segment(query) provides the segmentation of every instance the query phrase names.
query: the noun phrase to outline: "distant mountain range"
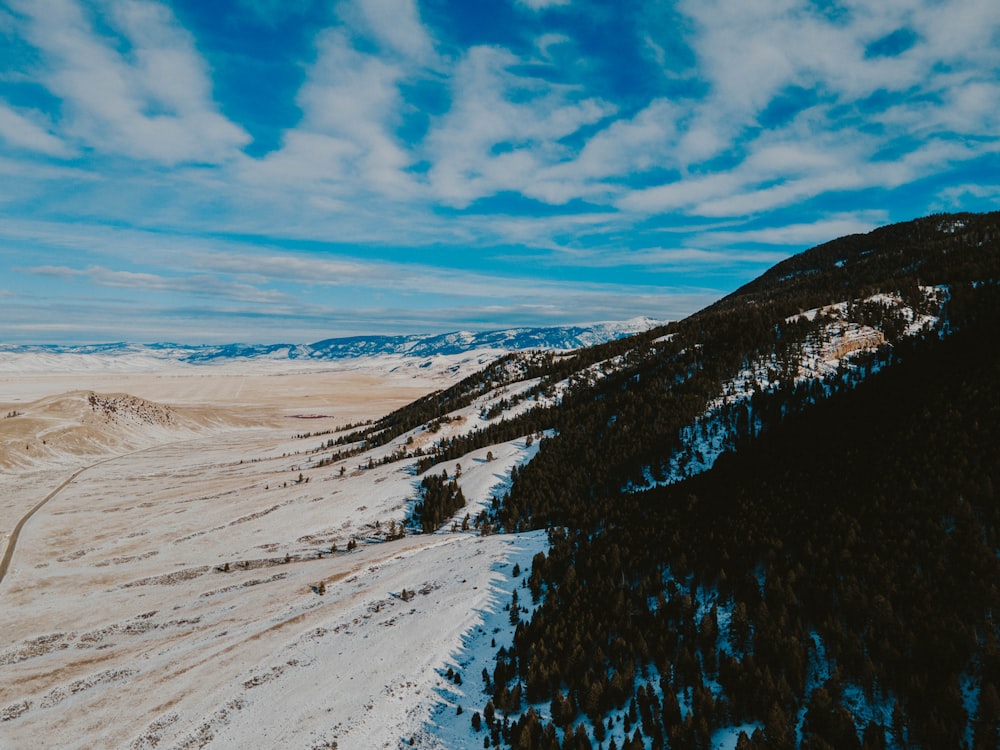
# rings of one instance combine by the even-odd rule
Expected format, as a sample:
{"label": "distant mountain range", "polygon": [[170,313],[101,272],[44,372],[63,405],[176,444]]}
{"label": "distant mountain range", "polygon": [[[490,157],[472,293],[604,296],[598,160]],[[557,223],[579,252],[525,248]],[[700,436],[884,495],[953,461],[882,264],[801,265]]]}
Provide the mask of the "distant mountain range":
{"label": "distant mountain range", "polygon": [[662,322],[647,318],[636,318],[626,321],[579,326],[529,327],[480,332],[460,331],[442,334],[382,336],[358,336],[331,338],[309,344],[257,344],[187,345],[171,343],[116,343],[85,345],[36,345],[0,344],[0,354],[75,355],[178,362],[192,364],[207,364],[238,360],[307,360],[326,361],[381,356],[430,357],[438,355],[454,355],[479,350],[521,351],[535,349],[566,351],[604,343],[647,330]]}

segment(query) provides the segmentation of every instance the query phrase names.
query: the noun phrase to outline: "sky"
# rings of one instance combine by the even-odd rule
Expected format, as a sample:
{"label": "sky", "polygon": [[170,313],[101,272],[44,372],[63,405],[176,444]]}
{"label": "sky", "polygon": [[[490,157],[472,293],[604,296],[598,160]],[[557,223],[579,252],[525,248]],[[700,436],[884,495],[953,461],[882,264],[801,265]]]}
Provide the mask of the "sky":
{"label": "sky", "polygon": [[837,237],[937,212],[996,210],[1000,205],[1000,13],[995,0],[228,0],[0,0],[0,343],[218,342],[303,343],[339,335],[419,333],[682,317],[732,291],[787,256]]}

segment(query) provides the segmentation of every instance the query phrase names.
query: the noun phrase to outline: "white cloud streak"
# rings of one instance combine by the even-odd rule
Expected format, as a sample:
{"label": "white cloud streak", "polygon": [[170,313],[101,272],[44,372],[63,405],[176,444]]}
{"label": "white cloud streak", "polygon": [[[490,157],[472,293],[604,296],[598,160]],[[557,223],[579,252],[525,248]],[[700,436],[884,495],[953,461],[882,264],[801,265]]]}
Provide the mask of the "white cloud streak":
{"label": "white cloud streak", "polygon": [[98,286],[144,292],[171,292],[262,304],[292,301],[286,294],[260,289],[248,284],[222,281],[212,275],[191,275],[172,277],[143,272],[120,271],[98,266],[90,266],[84,269],[76,269],[64,266],[42,266],[19,269],[23,273],[59,278],[65,281],[83,280]]}
{"label": "white cloud streak", "polygon": [[573,0],[515,0],[518,4],[536,12],[553,7],[568,6]]}
{"label": "white cloud streak", "polygon": [[87,9],[72,0],[15,0],[14,7],[26,19],[24,30],[27,39],[44,54],[44,62],[39,72],[41,82],[62,101],[65,134],[84,146],[104,152],[173,165],[183,162],[219,163],[231,159],[250,137],[219,113],[211,98],[209,75],[190,38],[165,6],[145,0],[123,0],[98,7],[104,10],[102,17],[129,47],[128,53],[116,50],[116,40],[102,37],[94,28]]}
{"label": "white cloud streak", "polygon": [[430,184],[438,198],[451,205],[465,207],[479,198],[505,191],[516,191],[535,198],[554,197],[556,202],[564,202],[567,194],[550,183],[536,181],[545,166],[566,159],[571,153],[559,141],[613,114],[614,106],[595,98],[581,98],[572,87],[549,84],[539,79],[517,75],[509,70],[521,61],[508,51],[492,47],[471,47],[453,72],[453,103],[450,111],[434,124],[426,140],[426,154],[431,163]]}
{"label": "white cloud streak", "polygon": [[0,102],[0,137],[14,147],[58,158],[70,157],[74,152],[59,137],[53,134],[51,126],[45,123],[37,113],[22,113]]}
{"label": "white cloud streak", "polygon": [[734,247],[758,244],[785,246],[816,245],[834,238],[848,235],[868,232],[887,222],[887,212],[879,210],[873,210],[856,214],[845,214],[833,216],[809,223],[790,224],[762,229],[748,229],[737,231],[709,231],[700,236],[699,240],[702,245],[716,247]]}
{"label": "white cloud streak", "polygon": [[304,117],[299,125],[285,133],[281,148],[259,160],[242,158],[237,171],[238,177],[253,185],[271,187],[277,184],[321,196],[356,196],[360,190],[395,199],[404,199],[414,194],[413,178],[405,171],[413,160],[393,134],[402,104],[399,88],[404,72],[400,65],[356,50],[344,30],[326,31],[317,41],[319,56],[297,98]]}

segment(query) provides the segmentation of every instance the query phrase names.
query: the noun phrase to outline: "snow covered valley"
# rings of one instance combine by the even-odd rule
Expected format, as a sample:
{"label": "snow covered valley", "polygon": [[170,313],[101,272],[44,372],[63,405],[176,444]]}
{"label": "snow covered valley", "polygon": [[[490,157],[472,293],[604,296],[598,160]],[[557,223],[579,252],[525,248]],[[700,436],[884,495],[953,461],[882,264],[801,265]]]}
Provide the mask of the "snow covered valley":
{"label": "snow covered valley", "polygon": [[[482,679],[462,671],[496,653],[492,643],[509,624],[504,608],[520,581],[511,575],[515,565],[525,570],[546,541],[544,534],[482,536],[474,529],[393,537],[410,512],[420,482],[411,460],[367,467],[365,455],[319,466],[318,439],[302,435],[381,415],[447,382],[447,371],[401,370],[243,371],[202,369],[168,373],[67,373],[4,378],[1,444],[6,459],[0,496],[0,545],[10,550],[13,530],[27,514],[0,585],[0,671],[0,747],[119,748],[188,747],[379,748],[417,742],[421,747],[456,746],[456,732],[469,733],[469,717],[458,710],[481,703]],[[512,469],[536,451],[522,438],[472,454],[463,461],[462,488],[468,503],[456,520],[503,489]]]}

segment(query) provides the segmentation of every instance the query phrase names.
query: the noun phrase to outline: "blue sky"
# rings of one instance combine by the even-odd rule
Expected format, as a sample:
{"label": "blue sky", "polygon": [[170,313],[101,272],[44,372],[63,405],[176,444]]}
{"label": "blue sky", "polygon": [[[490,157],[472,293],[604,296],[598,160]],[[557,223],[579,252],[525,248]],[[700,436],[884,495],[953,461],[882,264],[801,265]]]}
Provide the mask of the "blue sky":
{"label": "blue sky", "polygon": [[683,316],[727,293],[790,254],[835,237],[939,211],[995,210],[1000,202],[1000,17],[995,0],[676,0],[342,0],[6,0],[0,3],[0,342],[68,343],[113,341],[304,342],[347,334],[424,332]]}

